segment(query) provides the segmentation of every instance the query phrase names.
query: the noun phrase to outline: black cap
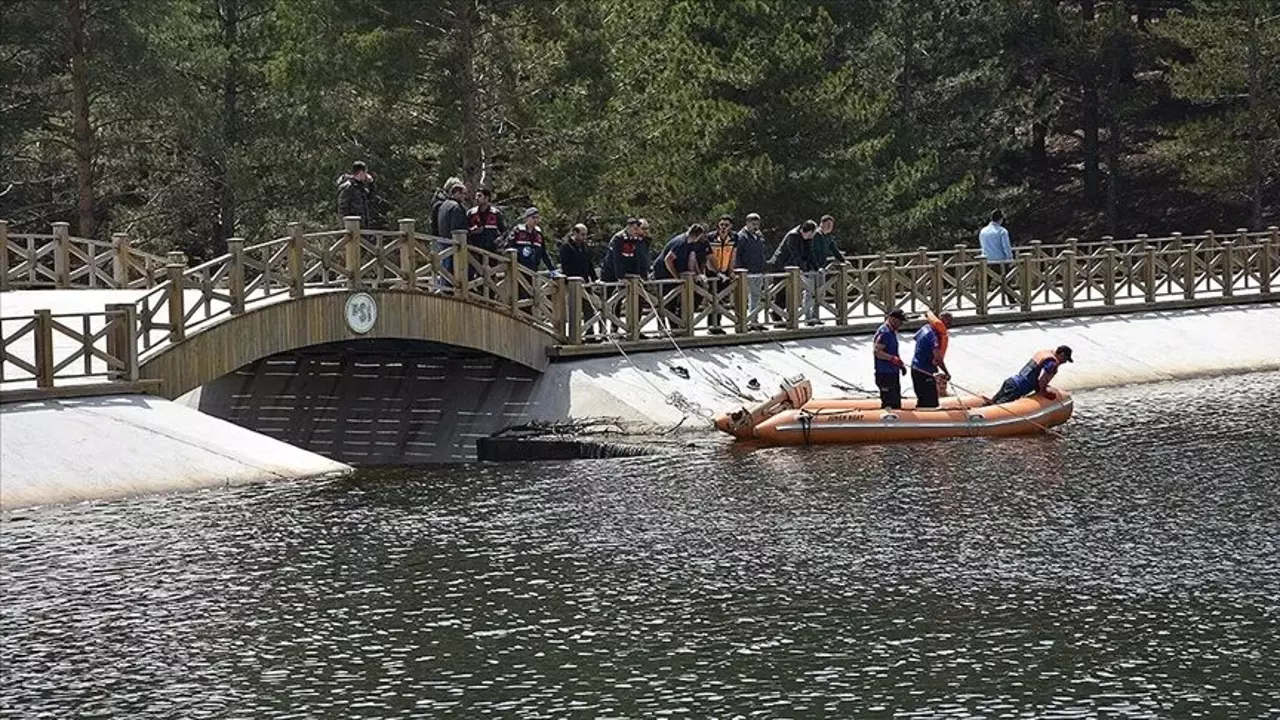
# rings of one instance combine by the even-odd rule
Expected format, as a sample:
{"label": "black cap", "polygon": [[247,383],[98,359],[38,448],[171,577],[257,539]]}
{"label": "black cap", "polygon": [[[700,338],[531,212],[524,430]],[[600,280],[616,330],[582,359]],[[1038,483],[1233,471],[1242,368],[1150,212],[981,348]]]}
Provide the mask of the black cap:
{"label": "black cap", "polygon": [[895,308],[888,313],[886,317],[895,318],[904,322],[907,320],[907,316],[903,310],[899,308]]}
{"label": "black cap", "polygon": [[1068,363],[1073,362],[1072,355],[1072,350],[1069,346],[1063,345],[1056,348],[1056,354],[1062,356],[1064,362]]}
{"label": "black cap", "polygon": [[635,217],[628,217],[625,222],[625,226],[634,226],[640,224],[640,220]]}

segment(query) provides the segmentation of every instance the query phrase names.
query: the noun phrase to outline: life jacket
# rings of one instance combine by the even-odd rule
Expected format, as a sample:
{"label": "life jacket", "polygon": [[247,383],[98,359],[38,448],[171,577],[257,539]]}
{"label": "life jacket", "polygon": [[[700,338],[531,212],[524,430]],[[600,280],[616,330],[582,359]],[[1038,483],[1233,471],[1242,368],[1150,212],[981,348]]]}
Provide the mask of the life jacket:
{"label": "life jacket", "polygon": [[939,359],[944,360],[948,346],[949,335],[947,326],[935,315],[930,311],[926,311],[926,319],[928,324],[934,331],[936,335],[938,343],[937,348],[937,355]]}
{"label": "life jacket", "polygon": [[727,236],[723,238],[717,234],[711,237],[709,241],[709,264],[712,270],[724,273],[731,273],[733,269],[733,257],[737,238],[733,232],[729,232]]}
{"label": "life jacket", "polygon": [[535,269],[542,255],[545,243],[544,237],[540,228],[536,227],[531,230],[521,224],[513,233],[511,237],[511,245],[518,253],[518,262],[528,268]]}
{"label": "life jacket", "polygon": [[1024,387],[1029,392],[1039,389],[1039,381],[1048,361],[1058,362],[1054,350],[1043,350],[1035,353],[1031,359],[1018,373]]}
{"label": "life jacket", "polygon": [[[467,213],[469,241],[473,243],[495,244],[500,232],[500,218],[497,210],[492,204],[483,210],[478,206],[472,207]],[[496,248],[485,248],[492,250]]]}

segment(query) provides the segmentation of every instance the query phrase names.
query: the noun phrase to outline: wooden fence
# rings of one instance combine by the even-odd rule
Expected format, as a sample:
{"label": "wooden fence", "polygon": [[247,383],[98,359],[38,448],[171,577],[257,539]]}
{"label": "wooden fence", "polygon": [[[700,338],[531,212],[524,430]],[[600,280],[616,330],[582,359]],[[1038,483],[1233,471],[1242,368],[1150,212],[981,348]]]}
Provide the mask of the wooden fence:
{"label": "wooden fence", "polygon": [[51,235],[10,234],[1,222],[4,288],[138,288],[140,293],[132,303],[110,305],[103,311],[59,315],[43,309],[27,316],[0,317],[4,354],[0,369],[0,388],[41,387],[99,379],[136,381],[140,358],[216,323],[265,303],[289,301],[310,293],[360,289],[441,293],[511,315],[553,336],[567,349],[591,345],[610,348],[662,336],[738,335],[743,342],[799,331],[806,323],[842,327],[876,321],[894,307],[913,312],[945,309],[963,317],[1019,319],[1045,312],[1078,313],[1228,301],[1241,296],[1269,298],[1280,281],[1280,230],[1113,240],[1030,243],[1009,263],[989,263],[969,247],[857,256],[820,272],[787,271],[753,276],[741,270],[724,279],[627,280],[595,284],[533,271],[521,266],[513,249],[496,255],[468,244],[464,231],[449,239],[417,234],[413,220],[402,220],[395,231],[362,230],[357,218],[346,218],[343,230],[306,233],[294,222],[286,236],[248,246],[241,238],[228,241],[228,254],[190,268],[180,252],[161,258],[134,250],[126,236],[117,235],[110,245],[67,235],[67,224],[56,224]]}

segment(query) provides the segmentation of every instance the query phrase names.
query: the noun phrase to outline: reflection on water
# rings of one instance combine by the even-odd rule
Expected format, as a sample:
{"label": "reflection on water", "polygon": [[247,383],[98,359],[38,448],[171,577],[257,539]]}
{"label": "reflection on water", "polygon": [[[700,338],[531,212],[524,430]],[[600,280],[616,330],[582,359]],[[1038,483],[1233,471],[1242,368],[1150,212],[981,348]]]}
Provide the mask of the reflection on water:
{"label": "reflection on water", "polygon": [[340,482],[239,489],[28,511],[3,522],[0,709],[7,716],[206,717],[653,716],[663,711],[700,716],[1124,717],[1275,717],[1280,711],[1280,419],[1273,400],[1280,374],[1268,374],[1081,393],[1066,436],[840,448],[737,450],[716,442],[689,456],[370,473]]}

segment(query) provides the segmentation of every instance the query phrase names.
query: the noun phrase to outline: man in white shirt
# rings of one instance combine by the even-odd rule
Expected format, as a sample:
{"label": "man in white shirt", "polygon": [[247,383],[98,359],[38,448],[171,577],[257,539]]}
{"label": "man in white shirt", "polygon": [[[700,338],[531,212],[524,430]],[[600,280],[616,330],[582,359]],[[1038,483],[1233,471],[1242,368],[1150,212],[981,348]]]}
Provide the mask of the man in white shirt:
{"label": "man in white shirt", "polygon": [[979,231],[979,240],[982,257],[1000,273],[1000,288],[1002,299],[1008,307],[1017,307],[1016,298],[1010,286],[1008,276],[1010,268],[1008,264],[1015,260],[1008,231],[1002,224],[1004,217],[1001,210],[997,209],[991,213],[990,222]]}

